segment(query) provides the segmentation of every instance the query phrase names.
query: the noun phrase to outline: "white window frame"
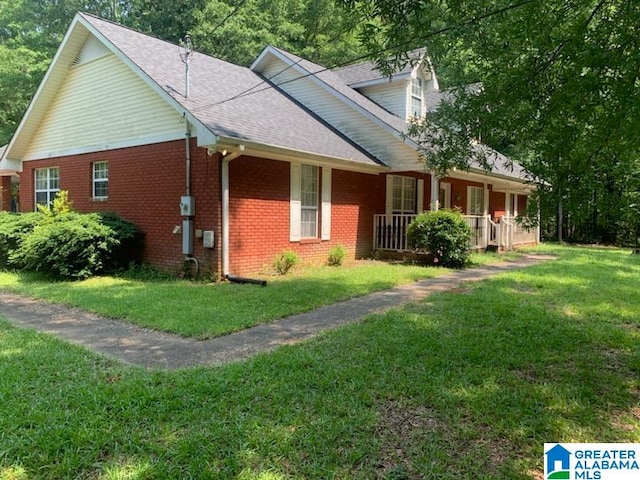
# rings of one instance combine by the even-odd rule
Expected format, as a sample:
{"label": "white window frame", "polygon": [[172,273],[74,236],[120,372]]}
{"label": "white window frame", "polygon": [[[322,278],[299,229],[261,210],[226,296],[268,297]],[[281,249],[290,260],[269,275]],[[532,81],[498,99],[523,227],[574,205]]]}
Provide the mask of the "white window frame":
{"label": "white window frame", "polygon": [[[412,177],[393,175],[386,175],[386,189],[385,214],[390,216],[396,214],[405,214],[403,215],[420,213],[423,211],[424,201],[424,179]],[[400,208],[404,211],[394,210],[394,185],[396,181],[395,178],[404,178],[413,179],[415,182],[415,199],[414,208],[411,212],[404,208]],[[403,184],[409,181],[403,180]],[[406,194],[406,190],[403,194]]]}
{"label": "white window frame", "polygon": [[410,86],[410,107],[411,117],[422,117],[424,113],[424,80],[420,77],[412,78]]}
{"label": "white window frame", "polygon": [[[295,163],[291,163],[290,172],[290,241],[294,242],[306,239],[313,239],[330,240],[331,234],[331,206],[332,168]],[[303,200],[303,166],[306,173],[315,170],[317,176],[315,181],[317,189],[315,205],[303,205],[303,201],[308,204],[311,198],[308,194]],[[307,212],[308,217],[312,211],[315,215],[315,235],[309,236],[311,232],[303,230],[303,211]]]}
{"label": "white window frame", "polygon": [[[103,200],[108,198],[108,185],[109,181],[108,172],[108,161],[100,161],[92,163],[92,190],[94,199]],[[99,195],[97,194],[99,186],[103,186],[105,190],[104,195]],[[102,167],[104,166],[107,168],[103,170],[98,167]]]}
{"label": "white window frame", "polygon": [[467,215],[473,215],[480,216],[484,215],[484,206],[485,196],[483,187],[471,186],[467,186]]}
{"label": "white window frame", "polygon": [[319,192],[320,178],[320,169],[318,166],[302,164],[301,167],[301,182],[300,186],[301,194],[301,238],[318,238],[318,233]]}
{"label": "white window frame", "polygon": [[417,200],[416,196],[417,186],[416,178],[412,177],[394,175],[393,178],[392,209],[392,213],[397,214],[414,214],[417,210],[416,208]]}
{"label": "white window frame", "polygon": [[[34,169],[34,206],[36,210],[38,205],[50,206],[60,190],[60,176],[59,167],[44,167],[46,168]],[[38,201],[38,194],[45,194],[47,198],[46,204]],[[43,188],[42,182],[47,183]],[[39,178],[38,177],[43,174],[46,174]]]}

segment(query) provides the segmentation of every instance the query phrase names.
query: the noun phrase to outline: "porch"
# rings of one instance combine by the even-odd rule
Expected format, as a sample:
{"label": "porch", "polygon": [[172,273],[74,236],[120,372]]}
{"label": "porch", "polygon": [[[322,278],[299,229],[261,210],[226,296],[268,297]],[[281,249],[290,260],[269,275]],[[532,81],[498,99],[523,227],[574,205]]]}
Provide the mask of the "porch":
{"label": "porch", "polygon": [[[539,238],[538,229],[527,229],[517,223],[514,217],[501,216],[495,223],[490,215],[463,215],[471,228],[472,234],[470,241],[470,248],[474,250],[482,250],[491,246],[504,251],[511,250],[520,245],[537,243]],[[374,250],[380,250],[402,252],[407,252],[412,250],[406,235],[408,226],[415,218],[417,214],[376,214],[374,218]]]}

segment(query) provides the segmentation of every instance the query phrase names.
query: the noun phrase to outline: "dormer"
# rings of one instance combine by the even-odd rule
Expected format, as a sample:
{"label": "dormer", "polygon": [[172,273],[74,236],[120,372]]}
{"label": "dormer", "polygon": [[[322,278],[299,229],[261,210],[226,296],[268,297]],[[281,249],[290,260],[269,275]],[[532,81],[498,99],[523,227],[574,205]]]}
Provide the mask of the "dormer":
{"label": "dormer", "polygon": [[437,79],[430,63],[423,49],[409,53],[410,61],[403,69],[388,76],[384,76],[371,61],[349,66],[334,70],[349,86],[395,115],[407,121],[415,117],[424,116],[432,107],[431,97],[439,91]]}

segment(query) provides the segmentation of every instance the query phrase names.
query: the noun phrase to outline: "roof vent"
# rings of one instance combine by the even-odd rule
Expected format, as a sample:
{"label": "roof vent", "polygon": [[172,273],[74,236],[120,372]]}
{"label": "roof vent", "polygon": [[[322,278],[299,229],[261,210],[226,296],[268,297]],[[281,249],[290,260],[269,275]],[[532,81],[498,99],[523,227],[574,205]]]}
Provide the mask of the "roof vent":
{"label": "roof vent", "polygon": [[110,53],[109,49],[94,36],[89,36],[78,52],[72,63],[72,66],[78,66],[98,58],[106,55]]}

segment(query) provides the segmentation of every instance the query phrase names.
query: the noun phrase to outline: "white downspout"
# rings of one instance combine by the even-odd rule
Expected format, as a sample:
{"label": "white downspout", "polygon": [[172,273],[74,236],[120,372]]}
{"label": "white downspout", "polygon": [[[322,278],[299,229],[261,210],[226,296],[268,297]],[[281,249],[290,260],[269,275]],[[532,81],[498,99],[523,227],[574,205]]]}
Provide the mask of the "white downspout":
{"label": "white downspout", "polygon": [[221,179],[222,207],[222,268],[223,278],[226,278],[229,274],[229,191],[230,187],[229,182],[229,163],[243,153],[245,149],[245,145],[239,145],[238,150],[228,153],[222,151]]}

